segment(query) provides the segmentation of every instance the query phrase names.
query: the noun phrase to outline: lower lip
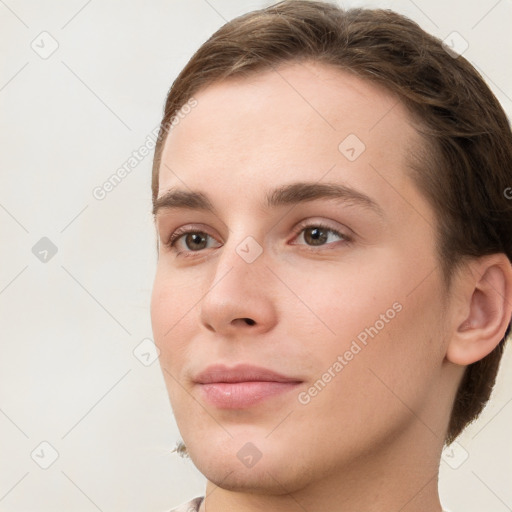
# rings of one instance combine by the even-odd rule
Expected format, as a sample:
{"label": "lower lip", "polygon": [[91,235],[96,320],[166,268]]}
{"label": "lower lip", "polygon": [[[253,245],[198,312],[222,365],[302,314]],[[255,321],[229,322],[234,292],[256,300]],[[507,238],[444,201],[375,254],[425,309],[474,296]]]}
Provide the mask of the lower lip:
{"label": "lower lip", "polygon": [[288,382],[246,381],[248,382],[228,383],[220,383],[200,384],[203,396],[209,402],[215,406],[220,408],[229,409],[245,408],[256,404],[266,399],[291,390],[296,388],[301,383],[293,382]]}

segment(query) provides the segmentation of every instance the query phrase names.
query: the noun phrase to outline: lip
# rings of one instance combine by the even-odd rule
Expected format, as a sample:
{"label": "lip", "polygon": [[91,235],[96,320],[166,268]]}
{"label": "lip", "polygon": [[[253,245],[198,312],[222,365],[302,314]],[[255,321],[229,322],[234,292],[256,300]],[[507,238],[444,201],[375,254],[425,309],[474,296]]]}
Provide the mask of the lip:
{"label": "lip", "polygon": [[213,405],[219,408],[230,409],[245,408],[281,394],[297,387],[303,381],[294,377],[289,377],[278,373],[266,368],[243,364],[230,368],[224,365],[211,365],[197,375],[194,380],[200,387],[203,398]]}

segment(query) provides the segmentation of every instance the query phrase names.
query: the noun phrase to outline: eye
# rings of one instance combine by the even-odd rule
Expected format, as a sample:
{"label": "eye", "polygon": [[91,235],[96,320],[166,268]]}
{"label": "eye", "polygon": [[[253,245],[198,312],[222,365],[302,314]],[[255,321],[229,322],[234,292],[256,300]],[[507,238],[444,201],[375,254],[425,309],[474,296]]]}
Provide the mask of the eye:
{"label": "eye", "polygon": [[[219,242],[206,232],[195,229],[187,228],[179,229],[172,233],[165,245],[179,254],[183,253],[200,252],[201,250],[219,246],[221,245]],[[215,245],[216,242],[219,245]]]}
{"label": "eye", "polygon": [[303,242],[298,245],[303,245],[318,246],[327,245],[337,241],[341,241],[350,242],[352,238],[330,227],[318,222],[305,225],[301,225],[297,228],[298,232],[296,239]]}

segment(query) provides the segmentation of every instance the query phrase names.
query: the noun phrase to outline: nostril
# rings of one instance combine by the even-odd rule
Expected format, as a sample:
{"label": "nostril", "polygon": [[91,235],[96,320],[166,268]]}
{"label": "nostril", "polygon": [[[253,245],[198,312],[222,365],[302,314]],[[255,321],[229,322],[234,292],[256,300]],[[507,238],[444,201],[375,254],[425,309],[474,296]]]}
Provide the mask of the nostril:
{"label": "nostril", "polygon": [[255,321],[249,318],[244,318],[245,322],[249,325],[254,325],[255,323]]}

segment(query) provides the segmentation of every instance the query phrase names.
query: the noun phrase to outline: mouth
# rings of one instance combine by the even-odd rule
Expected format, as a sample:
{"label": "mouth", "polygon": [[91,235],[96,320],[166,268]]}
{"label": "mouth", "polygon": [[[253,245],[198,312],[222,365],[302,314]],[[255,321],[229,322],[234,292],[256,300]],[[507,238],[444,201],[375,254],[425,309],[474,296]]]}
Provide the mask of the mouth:
{"label": "mouth", "polygon": [[223,365],[215,365],[209,367],[196,377],[195,381],[200,387],[201,394],[205,401],[218,408],[227,409],[240,409],[249,407],[292,390],[299,386],[303,381],[299,379],[280,374],[269,369],[247,365],[239,365],[231,369]]}

